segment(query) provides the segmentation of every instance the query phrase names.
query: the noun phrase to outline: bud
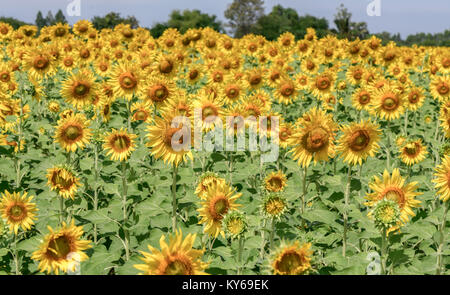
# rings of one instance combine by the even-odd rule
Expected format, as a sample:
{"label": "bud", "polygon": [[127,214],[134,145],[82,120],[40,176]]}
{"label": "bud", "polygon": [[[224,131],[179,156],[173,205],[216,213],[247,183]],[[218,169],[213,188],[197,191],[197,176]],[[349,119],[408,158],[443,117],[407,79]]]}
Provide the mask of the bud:
{"label": "bud", "polygon": [[387,199],[382,199],[376,203],[373,210],[371,215],[374,217],[376,227],[388,229],[398,224],[400,220],[400,210],[398,205],[395,201]]}
{"label": "bud", "polygon": [[236,238],[243,234],[247,228],[247,221],[244,215],[241,213],[237,211],[233,211],[226,215],[226,216],[223,223],[225,231],[233,238]]}
{"label": "bud", "polygon": [[269,217],[275,218],[279,218],[283,215],[286,210],[287,206],[287,202],[283,194],[273,192],[266,195],[263,200],[262,210],[264,214],[265,215]]}

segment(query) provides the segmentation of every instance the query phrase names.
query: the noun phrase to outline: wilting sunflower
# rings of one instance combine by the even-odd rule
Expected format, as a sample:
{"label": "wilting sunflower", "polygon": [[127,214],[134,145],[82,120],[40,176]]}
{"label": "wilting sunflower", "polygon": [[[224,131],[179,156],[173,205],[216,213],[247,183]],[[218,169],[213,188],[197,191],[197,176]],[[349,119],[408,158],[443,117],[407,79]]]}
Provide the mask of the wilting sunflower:
{"label": "wilting sunflower", "polygon": [[65,98],[67,102],[71,104],[76,108],[80,109],[85,107],[91,105],[96,98],[97,92],[97,86],[95,82],[95,78],[93,73],[88,70],[84,70],[72,75],[72,76],[63,82],[61,90],[61,96]]}
{"label": "wilting sunflower", "polygon": [[389,121],[399,118],[404,111],[404,95],[398,90],[388,85],[386,85],[378,89],[374,90],[372,94],[373,98],[371,101],[372,106],[371,113]]}
{"label": "wilting sunflower", "polygon": [[113,130],[111,132],[106,134],[104,138],[104,142],[103,147],[106,151],[106,155],[110,156],[111,160],[115,161],[116,160],[127,160],[133,150],[135,150],[135,145],[134,141],[137,137],[137,135],[128,133],[126,129],[121,128],[120,130],[111,129]]}
{"label": "wilting sunflower", "polygon": [[17,235],[20,226],[24,231],[30,230],[32,225],[35,224],[33,220],[37,220],[35,212],[38,210],[36,207],[35,203],[32,203],[33,196],[27,197],[27,191],[22,194],[17,192],[10,193],[6,190],[2,194],[2,198],[0,204],[0,215],[6,222],[9,225],[10,231]]}
{"label": "wilting sunflower", "polygon": [[75,152],[77,148],[83,149],[88,142],[91,137],[91,131],[88,127],[89,122],[84,115],[80,114],[72,114],[64,118],[59,120],[56,129],[56,133],[54,137],[57,142],[59,142],[62,148],[69,152]]}
{"label": "wilting sunflower", "polygon": [[438,99],[440,101],[446,101],[450,99],[450,80],[448,77],[440,76],[436,76],[431,80],[430,85],[430,92],[434,98]]}
{"label": "wilting sunflower", "polygon": [[311,264],[310,264],[312,252],[310,249],[312,243],[306,243],[301,246],[299,240],[289,244],[283,243],[273,256],[274,256],[271,260],[271,267],[273,274],[278,275],[299,275],[306,274],[311,268]]}
{"label": "wilting sunflower", "polygon": [[431,181],[435,183],[436,190],[437,188],[438,190],[437,194],[440,195],[440,199],[444,201],[445,202],[450,199],[450,157],[449,155],[445,155],[443,160],[441,164],[435,168],[435,171],[434,176],[437,177]]}
{"label": "wilting sunflower", "polygon": [[150,252],[140,251],[140,252],[144,257],[139,259],[144,260],[144,264],[135,264],[134,267],[142,272],[143,275],[205,275],[204,270],[208,267],[208,263],[202,261],[201,258],[205,250],[196,250],[192,248],[196,238],[196,234],[189,234],[183,239],[181,230],[169,237],[169,244],[166,244],[165,235],[162,235],[159,242],[161,250],[159,250],[149,245],[148,248]]}
{"label": "wilting sunflower", "polygon": [[71,169],[67,167],[60,167],[58,166],[53,168],[47,169],[47,180],[48,180],[47,184],[50,186],[51,190],[56,190],[61,197],[65,198],[69,198],[74,199],[75,194],[77,190],[80,185],[79,179]]}
{"label": "wilting sunflower", "polygon": [[[154,125],[149,125],[147,128],[148,133],[147,135],[148,141],[146,145],[151,148],[151,154],[156,158],[162,158],[164,162],[166,162],[176,166],[182,161],[187,161],[187,157],[193,160],[192,152],[190,151],[191,141],[191,126],[187,126],[191,122],[174,122],[174,115],[169,113],[164,113],[162,118],[158,116],[154,118]],[[177,142],[176,148],[172,146],[173,135],[181,135]]]}
{"label": "wilting sunflower", "polygon": [[225,182],[225,179],[222,178],[217,174],[213,172],[208,171],[201,175],[198,183],[194,193],[201,199],[206,199],[207,191],[208,193],[208,188],[212,185]]}
{"label": "wilting sunflower", "polygon": [[316,108],[312,108],[299,119],[296,128],[288,140],[288,144],[292,146],[292,148],[289,152],[293,154],[293,159],[298,161],[298,164],[304,167],[308,167],[312,159],[315,165],[319,160],[327,160],[329,156],[334,157],[334,139],[337,126],[335,122],[333,122],[331,114],[326,114],[323,110]]}
{"label": "wilting sunflower", "polygon": [[222,225],[222,221],[225,215],[241,205],[234,202],[243,194],[241,193],[235,193],[235,189],[233,189],[225,182],[216,182],[207,187],[207,191],[205,195],[205,199],[201,201],[201,208],[197,209],[201,218],[198,224],[205,224],[204,231],[215,238],[220,234],[225,237]]}
{"label": "wilting sunflower", "polygon": [[416,139],[418,140],[408,142],[403,144],[400,148],[400,158],[402,162],[410,166],[411,166],[422,161],[426,158],[426,156],[428,153],[425,146],[422,144],[422,140],[420,139]]}
{"label": "wilting sunflower", "polygon": [[123,97],[129,100],[132,100],[133,95],[140,96],[141,92],[143,88],[142,82],[141,72],[138,66],[129,62],[121,62],[114,67],[111,74],[111,78],[109,82],[113,87],[114,93],[119,97]]}
{"label": "wilting sunflower", "polygon": [[[368,201],[364,204],[369,207],[374,207],[379,200],[386,199],[395,201],[399,205],[401,216],[400,214],[401,223],[403,224],[409,221],[410,216],[415,216],[415,213],[411,210],[420,206],[421,201],[415,199],[415,197],[423,193],[415,192],[418,187],[417,182],[412,182],[405,184],[405,179],[401,177],[399,169],[395,168],[393,171],[391,176],[387,170],[384,171],[382,180],[376,176],[374,176],[374,181],[369,183],[369,187],[374,192],[367,194],[366,198]],[[394,231],[394,228],[389,229]]]}
{"label": "wilting sunflower", "polygon": [[286,185],[287,180],[286,175],[280,170],[276,172],[272,172],[264,179],[264,183],[265,189],[269,192],[279,192],[284,190],[287,184]]}
{"label": "wilting sunflower", "polygon": [[81,240],[81,236],[83,235],[83,226],[75,226],[74,219],[68,227],[64,221],[61,227],[56,230],[49,226],[47,228],[51,232],[45,236],[38,250],[33,253],[31,258],[39,261],[38,269],[43,272],[59,274],[59,272],[65,273],[69,270],[73,272],[77,264],[74,262],[81,262],[88,259],[88,256],[82,251],[92,247],[89,240]]}
{"label": "wilting sunflower", "polygon": [[343,134],[339,139],[336,150],[341,153],[344,162],[348,162],[350,165],[354,165],[358,163],[361,165],[363,160],[370,156],[373,157],[379,148],[378,142],[380,139],[380,133],[379,126],[373,123],[370,121],[362,121],[359,123],[352,123],[349,125],[345,125],[341,127]]}

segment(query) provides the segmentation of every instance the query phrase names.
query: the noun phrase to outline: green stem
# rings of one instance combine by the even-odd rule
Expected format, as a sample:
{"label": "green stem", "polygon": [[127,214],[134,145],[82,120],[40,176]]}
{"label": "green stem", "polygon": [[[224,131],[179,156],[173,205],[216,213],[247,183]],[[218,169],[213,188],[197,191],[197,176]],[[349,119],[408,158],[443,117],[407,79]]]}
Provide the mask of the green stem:
{"label": "green stem", "polygon": [[[98,160],[98,153],[97,146],[98,145],[94,144],[94,177],[95,181],[94,186],[94,198],[93,203],[94,211],[97,211],[98,207]],[[93,234],[94,238],[94,242],[96,245],[97,241],[97,225],[98,224],[94,223],[94,230]]]}
{"label": "green stem", "polygon": [[16,275],[20,275],[19,259],[17,245],[17,234],[14,234],[14,255],[15,273]]}
{"label": "green stem", "polygon": [[303,218],[303,214],[305,211],[305,206],[306,190],[307,172],[307,166],[304,167],[303,180],[303,187],[302,185],[303,190],[301,198],[301,210],[302,226],[303,231],[305,228],[305,219]]}
{"label": "green stem", "polygon": [[404,130],[405,136],[408,136],[408,110],[405,110],[404,125]]}
{"label": "green stem", "polygon": [[387,232],[385,227],[383,227],[382,232],[382,238],[381,243],[382,241],[381,248],[381,273],[382,275],[386,275],[386,264],[388,252],[387,251]]}
{"label": "green stem", "polygon": [[442,252],[445,245],[445,235],[446,219],[449,207],[450,207],[450,202],[446,203],[448,204],[444,203],[445,207],[442,222],[439,227],[440,237],[439,244],[437,252],[437,267],[436,274],[439,275],[444,274],[443,267],[443,261]]}
{"label": "green stem", "polygon": [[243,240],[242,235],[239,235],[238,242],[238,259],[239,265],[237,273],[239,275],[241,274],[242,256],[243,247],[244,243],[244,238]]}
{"label": "green stem", "polygon": [[63,220],[64,222],[65,217],[64,202],[64,198],[61,196],[59,196],[60,215],[59,216],[60,223],[62,224]]}
{"label": "green stem", "polygon": [[390,121],[388,121],[387,128],[387,143],[386,147],[387,165],[387,169],[390,170],[390,160],[391,155],[390,154],[391,142],[390,125],[391,127]]}
{"label": "green stem", "polygon": [[127,209],[126,205],[127,201],[127,189],[126,168],[126,162],[122,162],[122,190],[123,188],[122,197],[123,221],[124,242],[125,249],[126,261],[128,261],[130,253],[129,252],[129,236],[128,231],[126,228],[128,220]]}
{"label": "green stem", "polygon": [[260,256],[262,260],[264,257],[265,251],[264,247],[265,249],[265,231],[266,223],[267,219],[264,219],[263,222],[261,233],[262,242],[260,250]]}
{"label": "green stem", "polygon": [[270,237],[270,249],[273,250],[274,246],[274,241],[275,229],[276,221],[275,223],[275,218],[272,218],[271,226]]}
{"label": "green stem", "polygon": [[343,219],[344,223],[343,234],[343,246],[342,251],[343,257],[346,257],[347,243],[347,237],[348,217],[348,213],[349,199],[350,191],[351,177],[352,167],[353,166],[349,165],[348,170],[347,180],[344,198],[344,204]]}
{"label": "green stem", "polygon": [[177,170],[177,166],[175,165],[173,165],[172,182],[172,228],[174,233],[176,230],[177,217],[176,215],[177,207],[176,192],[176,188]]}

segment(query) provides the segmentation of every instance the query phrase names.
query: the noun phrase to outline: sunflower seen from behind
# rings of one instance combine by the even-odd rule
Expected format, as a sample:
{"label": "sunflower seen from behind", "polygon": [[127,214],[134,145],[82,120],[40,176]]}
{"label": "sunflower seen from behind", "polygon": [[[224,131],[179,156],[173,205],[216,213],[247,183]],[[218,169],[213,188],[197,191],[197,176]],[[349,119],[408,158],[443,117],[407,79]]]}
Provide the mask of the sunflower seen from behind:
{"label": "sunflower seen from behind", "polygon": [[[400,222],[399,226],[408,222],[411,217],[416,216],[412,209],[420,207],[421,200],[414,199],[415,197],[421,195],[422,193],[416,191],[419,187],[417,182],[405,183],[405,179],[400,174],[400,170],[396,167],[391,174],[386,170],[384,171],[382,179],[374,175],[374,180],[369,183],[369,186],[372,192],[366,195],[367,202],[364,204],[370,208],[374,207],[377,202],[383,199],[393,200],[398,204],[400,211]],[[396,227],[392,227],[388,232],[396,229]]]}
{"label": "sunflower seen from behind", "polygon": [[31,202],[34,196],[28,196],[27,192],[22,193],[16,192],[11,193],[6,190],[2,193],[2,197],[0,201],[0,216],[5,220],[7,225],[9,225],[10,231],[17,235],[20,227],[25,231],[30,230],[32,225],[34,225],[34,220],[37,220],[36,215],[37,208],[35,203]]}
{"label": "sunflower seen from behind", "polygon": [[43,239],[38,250],[33,253],[31,259],[39,261],[38,269],[43,272],[59,274],[60,272],[65,273],[68,271],[74,271],[76,264],[75,262],[81,262],[89,259],[84,250],[92,247],[89,240],[82,240],[81,238],[84,232],[82,226],[75,226],[73,219],[70,225],[68,225],[63,221],[62,226],[54,230],[52,227],[48,226],[49,232]]}
{"label": "sunflower seen from behind", "polygon": [[192,248],[196,238],[196,234],[188,234],[184,239],[181,230],[172,235],[169,238],[169,243],[167,244],[165,235],[162,235],[159,241],[160,246],[160,250],[148,245],[149,252],[141,251],[139,252],[144,256],[140,258],[145,264],[135,264],[134,267],[139,270],[140,270],[142,275],[205,275],[204,270],[208,267],[208,263],[202,261],[202,257],[205,250],[197,250]]}

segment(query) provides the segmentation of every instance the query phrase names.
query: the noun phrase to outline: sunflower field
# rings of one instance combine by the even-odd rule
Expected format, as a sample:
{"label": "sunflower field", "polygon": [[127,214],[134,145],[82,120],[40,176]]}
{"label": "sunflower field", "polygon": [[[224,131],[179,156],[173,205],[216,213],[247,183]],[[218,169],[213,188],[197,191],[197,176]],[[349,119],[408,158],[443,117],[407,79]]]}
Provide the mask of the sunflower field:
{"label": "sunflower field", "polygon": [[[73,25],[59,24],[38,30],[36,26],[23,26],[16,30],[4,22],[0,26],[0,274],[80,274],[84,275],[169,274],[450,274],[450,253],[447,214],[450,201],[450,51],[448,47],[401,47],[392,42],[384,45],[374,36],[366,40],[346,40],[330,35],[319,39],[311,27],[300,41],[287,31],[273,42],[252,33],[238,40],[208,28],[188,30],[185,34],[168,28],[160,38],[153,38],[148,30],[122,25],[98,31],[85,19]],[[191,137],[177,135],[187,128],[200,128],[200,137],[205,138],[222,129],[234,139],[243,133],[246,144],[243,150],[224,150],[215,136],[213,149],[194,149]],[[262,161],[263,149],[248,149],[252,130],[265,135],[257,137],[277,144],[277,157],[272,161]],[[257,121],[241,120],[227,129],[219,122],[252,117]],[[196,111],[200,113],[200,121],[194,119]],[[174,148],[174,142],[184,148]]]}

